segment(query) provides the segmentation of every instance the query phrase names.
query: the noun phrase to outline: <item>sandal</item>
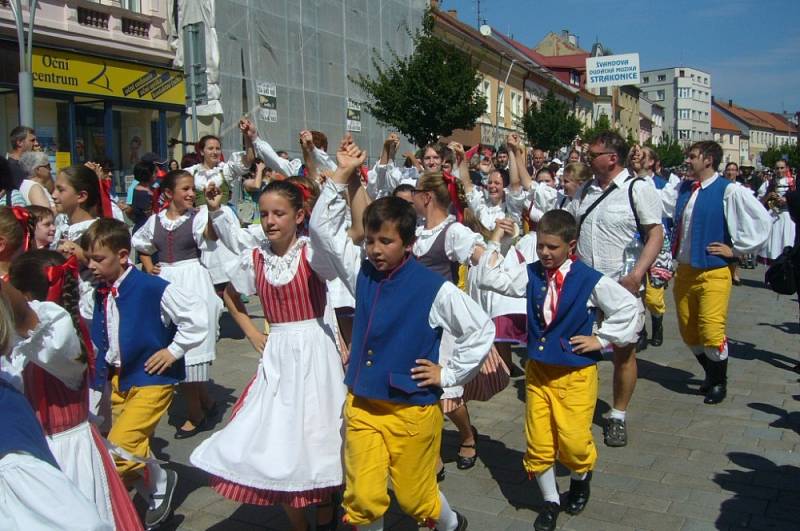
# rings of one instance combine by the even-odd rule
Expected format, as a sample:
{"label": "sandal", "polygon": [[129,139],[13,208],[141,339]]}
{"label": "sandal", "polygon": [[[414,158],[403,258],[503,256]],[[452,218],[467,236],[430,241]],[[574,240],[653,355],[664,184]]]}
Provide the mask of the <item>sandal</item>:
{"label": "sandal", "polygon": [[[475,464],[477,460],[478,455],[476,450],[475,456],[469,457],[464,457],[457,453],[456,460],[457,468],[460,470],[466,470],[472,468]],[[468,448],[477,449],[477,442],[478,433],[474,426],[472,426],[473,437],[476,442],[470,445],[464,444],[460,444],[458,448]]]}

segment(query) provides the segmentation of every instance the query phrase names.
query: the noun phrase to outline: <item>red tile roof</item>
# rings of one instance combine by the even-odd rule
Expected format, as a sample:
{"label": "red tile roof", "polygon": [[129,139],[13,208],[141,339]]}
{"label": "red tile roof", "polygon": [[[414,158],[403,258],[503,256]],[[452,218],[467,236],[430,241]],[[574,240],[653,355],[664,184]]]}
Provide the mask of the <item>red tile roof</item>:
{"label": "red tile roof", "polygon": [[719,111],[716,108],[712,107],[711,116],[711,128],[714,129],[729,131],[734,132],[741,134],[741,130],[732,123]]}
{"label": "red tile roof", "polygon": [[715,104],[724,111],[727,112],[752,127],[760,129],[773,129],[772,124],[749,109],[732,104],[715,101]]}

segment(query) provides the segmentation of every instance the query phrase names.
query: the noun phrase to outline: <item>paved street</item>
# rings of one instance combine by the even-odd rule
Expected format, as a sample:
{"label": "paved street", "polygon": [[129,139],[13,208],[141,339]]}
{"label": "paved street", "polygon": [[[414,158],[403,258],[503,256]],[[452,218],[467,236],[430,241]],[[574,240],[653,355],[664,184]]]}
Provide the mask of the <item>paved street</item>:
{"label": "paved street", "polygon": [[[797,304],[794,297],[780,297],[760,287],[763,269],[741,272],[745,285],[734,288],[729,323],[731,350],[729,397],[722,405],[707,406],[696,393],[699,367],[680,342],[674,313],[671,307],[665,322],[666,341],[660,349],[651,347],[639,357],[639,381],[628,416],[630,444],[625,448],[610,449],[603,445],[599,417],[609,409],[611,394],[611,364],[601,364],[601,388],[594,430],[600,456],[592,485],[592,498],[585,512],[577,517],[559,516],[561,529],[580,530],[660,529],[671,530],[732,529],[800,529],[800,424],[798,376],[790,370],[798,354]],[[520,462],[524,446],[522,381],[518,379],[489,403],[469,403],[474,424],[479,432],[479,463],[470,471],[458,472],[453,461],[457,443],[454,428],[446,423],[444,453],[448,475],[442,487],[452,506],[468,516],[471,531],[529,530],[541,500],[535,482],[527,481]],[[202,437],[177,442],[172,436],[181,410],[179,400],[159,427],[154,446],[159,456],[170,461],[180,477],[172,529],[201,530],[288,530],[288,525],[280,509],[243,506],[223,499],[208,487],[205,474],[189,466],[188,456]],[[214,370],[214,395],[228,410],[256,368],[258,358],[246,340],[230,337],[233,327],[226,320]],[[415,523],[394,509],[387,517],[387,530],[417,530]],[[562,468],[558,477],[562,492],[568,488],[569,476]]]}

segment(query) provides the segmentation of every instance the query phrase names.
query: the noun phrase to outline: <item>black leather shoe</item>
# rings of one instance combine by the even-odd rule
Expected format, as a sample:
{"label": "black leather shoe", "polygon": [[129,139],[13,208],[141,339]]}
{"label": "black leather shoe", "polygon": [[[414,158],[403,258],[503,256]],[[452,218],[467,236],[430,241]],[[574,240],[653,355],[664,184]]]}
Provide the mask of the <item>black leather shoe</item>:
{"label": "black leather shoe", "polygon": [[651,316],[652,327],[652,331],[651,344],[656,347],[663,345],[663,316]]}
{"label": "black leather shoe", "polygon": [[704,353],[699,355],[695,355],[698,361],[704,370],[704,381],[700,386],[698,390],[700,394],[706,394],[710,389],[712,385],[709,375],[708,368],[709,361]]}
{"label": "black leather shoe", "polygon": [[178,428],[174,436],[175,439],[186,439],[194,436],[203,431],[208,431],[209,427],[208,417],[206,416],[196,425],[194,429],[190,430],[185,430],[181,428]]}
{"label": "black leather shoe", "polygon": [[636,352],[642,352],[648,348],[648,334],[646,328],[643,328],[639,336],[638,341],[636,345]]}
{"label": "black leather shoe", "polygon": [[537,531],[552,531],[556,529],[557,519],[560,508],[558,503],[552,502],[545,502],[534,523],[534,529]]}
{"label": "black leather shoe", "polygon": [[727,379],[727,369],[728,359],[720,361],[714,361],[708,360],[708,371],[709,379],[712,385],[707,392],[704,399],[704,404],[717,404],[721,402],[725,399],[727,393],[726,389]]}
{"label": "black leather shoe", "polygon": [[477,430],[472,425],[473,437],[476,442],[470,445],[462,444],[458,448],[471,448],[476,449],[475,455],[471,457],[464,457],[457,453],[456,460],[456,465],[459,470],[466,470],[471,468],[475,465],[478,456],[477,451],[477,441],[478,435]]}
{"label": "black leather shoe", "polygon": [[584,480],[579,480],[571,479],[570,488],[567,497],[565,512],[571,515],[576,515],[582,512],[587,505],[590,495],[590,483],[592,476],[592,472],[589,472]]}
{"label": "black leather shoe", "polygon": [[446,474],[444,465],[442,465],[442,468],[436,473],[436,477],[437,483],[440,483],[444,481],[445,477]]}

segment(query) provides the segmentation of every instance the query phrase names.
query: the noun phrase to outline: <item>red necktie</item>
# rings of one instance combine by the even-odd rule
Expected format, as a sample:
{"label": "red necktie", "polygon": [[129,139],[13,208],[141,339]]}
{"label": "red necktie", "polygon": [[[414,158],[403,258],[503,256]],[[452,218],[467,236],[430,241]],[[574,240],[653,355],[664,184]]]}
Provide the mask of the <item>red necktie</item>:
{"label": "red necktie", "polygon": [[117,298],[118,294],[117,288],[112,286],[113,287],[98,287],[97,290],[104,299],[110,294],[113,298]]}
{"label": "red necktie", "polygon": [[555,292],[551,297],[550,303],[551,315],[551,323],[555,318],[559,299],[563,283],[563,275],[559,268],[555,270],[547,271],[548,289],[551,281],[555,283]]}

